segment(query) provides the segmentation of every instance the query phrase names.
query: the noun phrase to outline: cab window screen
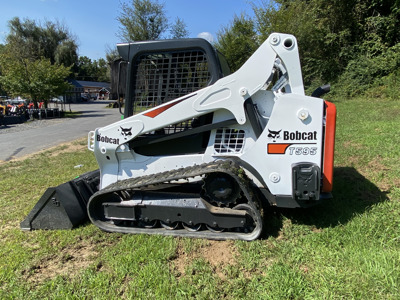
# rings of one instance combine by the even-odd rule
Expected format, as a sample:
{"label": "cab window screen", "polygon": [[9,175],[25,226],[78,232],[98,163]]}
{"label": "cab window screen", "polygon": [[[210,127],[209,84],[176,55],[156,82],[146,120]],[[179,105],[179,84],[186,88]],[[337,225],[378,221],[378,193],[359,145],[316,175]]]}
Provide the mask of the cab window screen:
{"label": "cab window screen", "polygon": [[133,77],[134,82],[133,107],[134,114],[140,112],[172,100],[186,95],[207,86],[211,80],[211,76],[205,52],[201,50],[193,50],[171,52],[147,53],[138,56],[134,63],[133,69],[135,73]]}

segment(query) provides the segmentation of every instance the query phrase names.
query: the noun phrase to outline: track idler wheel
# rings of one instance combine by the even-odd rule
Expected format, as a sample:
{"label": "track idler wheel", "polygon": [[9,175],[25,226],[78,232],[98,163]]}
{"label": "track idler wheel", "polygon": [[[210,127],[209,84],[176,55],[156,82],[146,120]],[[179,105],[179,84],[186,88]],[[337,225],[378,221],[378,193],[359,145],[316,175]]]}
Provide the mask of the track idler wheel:
{"label": "track idler wheel", "polygon": [[220,207],[232,207],[236,202],[240,195],[240,190],[235,180],[228,175],[228,174],[218,172],[212,173],[206,176],[205,180],[204,178],[203,192],[210,203],[214,204]]}

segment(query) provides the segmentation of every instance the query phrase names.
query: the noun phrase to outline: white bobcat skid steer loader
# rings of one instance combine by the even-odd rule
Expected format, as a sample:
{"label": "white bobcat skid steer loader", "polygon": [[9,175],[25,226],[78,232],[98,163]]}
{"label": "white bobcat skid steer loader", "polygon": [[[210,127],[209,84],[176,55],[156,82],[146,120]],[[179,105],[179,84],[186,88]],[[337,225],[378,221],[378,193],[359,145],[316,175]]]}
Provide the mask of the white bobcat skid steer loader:
{"label": "white bobcat skid steer loader", "polygon": [[117,46],[121,55],[128,64],[124,119],[89,133],[88,148],[94,152],[100,169],[99,190],[93,194],[87,204],[89,219],[102,230],[113,232],[157,234],[218,239],[232,239],[253,240],[260,236],[263,226],[262,208],[271,205],[281,207],[304,207],[313,205],[323,198],[329,198],[332,187],[336,110],[334,105],[317,97],[321,89],[315,92],[314,97],[305,96],[296,39],[290,35],[273,33],[239,70],[227,76],[226,64],[219,54],[206,41],[197,39],[189,40],[129,43]]}

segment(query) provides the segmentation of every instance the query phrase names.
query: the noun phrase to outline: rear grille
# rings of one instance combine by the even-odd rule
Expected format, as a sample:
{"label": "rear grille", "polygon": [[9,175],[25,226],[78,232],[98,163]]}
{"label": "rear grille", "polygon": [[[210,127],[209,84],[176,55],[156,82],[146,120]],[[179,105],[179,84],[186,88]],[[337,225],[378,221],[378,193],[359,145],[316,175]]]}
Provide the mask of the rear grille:
{"label": "rear grille", "polygon": [[233,129],[229,128],[221,128],[217,130],[214,145],[214,149],[216,153],[239,153],[242,151],[244,144],[244,140],[245,134],[244,130]]}
{"label": "rear grille", "polygon": [[205,87],[209,84],[211,77],[205,52],[201,50],[195,50],[191,50],[171,52],[172,51],[139,55],[134,64],[133,68],[136,72],[133,77],[134,79],[134,113],[140,112],[188,94]]}

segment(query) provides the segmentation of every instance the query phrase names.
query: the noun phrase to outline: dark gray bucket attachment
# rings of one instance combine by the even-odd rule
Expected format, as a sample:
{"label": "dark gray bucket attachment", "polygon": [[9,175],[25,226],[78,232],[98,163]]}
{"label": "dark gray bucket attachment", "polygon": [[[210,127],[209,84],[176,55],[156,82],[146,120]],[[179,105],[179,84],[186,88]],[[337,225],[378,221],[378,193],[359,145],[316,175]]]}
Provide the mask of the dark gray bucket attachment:
{"label": "dark gray bucket attachment", "polygon": [[75,179],[55,187],[48,188],[23,222],[19,223],[22,230],[46,229],[71,229],[89,220],[86,207],[89,199],[98,189],[100,178],[100,172],[97,170],[82,175]]}

